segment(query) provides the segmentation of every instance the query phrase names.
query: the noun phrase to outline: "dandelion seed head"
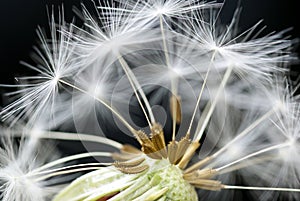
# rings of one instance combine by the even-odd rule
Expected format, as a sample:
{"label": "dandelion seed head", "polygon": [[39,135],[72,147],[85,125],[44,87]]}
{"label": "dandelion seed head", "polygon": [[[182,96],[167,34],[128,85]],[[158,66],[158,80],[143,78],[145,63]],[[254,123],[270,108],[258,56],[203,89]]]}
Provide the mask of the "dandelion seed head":
{"label": "dandelion seed head", "polygon": [[279,150],[279,158],[280,158],[287,161],[293,161],[295,157],[295,156],[299,156],[300,151],[299,148],[299,144],[300,146],[299,142],[296,141],[298,140],[291,138],[293,139],[288,139],[288,147]]}
{"label": "dandelion seed head", "polygon": [[57,85],[59,82],[60,78],[60,74],[59,73],[55,74],[55,76],[53,78],[53,85],[56,86],[57,86]]}
{"label": "dandelion seed head", "polygon": [[166,14],[167,13],[167,9],[166,11],[165,7],[161,6],[159,7],[157,7],[155,11],[154,9],[153,16],[162,16]]}
{"label": "dandelion seed head", "polygon": [[207,47],[208,50],[213,52],[214,54],[218,53],[222,54],[222,50],[225,49],[221,47],[223,46],[217,44],[215,41],[212,41],[207,44],[208,49]]}
{"label": "dandelion seed head", "polygon": [[[37,71],[40,75],[23,78],[30,84],[21,85],[25,88],[11,94],[25,94],[4,109],[6,117],[16,115],[15,122],[24,116],[30,117],[29,124],[31,129],[23,132],[31,133],[26,148],[21,142],[20,149],[16,151],[11,144],[0,150],[0,178],[2,195],[5,201],[23,200],[27,201],[43,200],[47,194],[45,190],[49,180],[58,174],[66,175],[73,171],[97,170],[80,177],[70,184],[55,197],[53,201],[76,200],[102,200],[108,198],[130,200],[198,200],[197,189],[201,192],[208,190],[208,197],[221,196],[223,192],[229,189],[247,189],[247,187],[229,186],[225,182],[235,182],[233,178],[236,173],[247,176],[249,171],[254,175],[258,175],[258,179],[246,178],[245,182],[279,186],[284,183],[293,188],[299,179],[299,162],[295,162],[292,154],[299,156],[299,110],[293,93],[286,89],[288,84],[279,83],[275,75],[284,73],[285,62],[291,62],[289,49],[293,42],[283,39],[285,32],[273,33],[259,38],[255,33],[260,22],[240,33],[237,28],[239,9],[234,15],[229,25],[225,27],[218,24],[219,9],[214,10],[218,4],[214,1],[210,3],[194,0],[150,0],[146,1],[124,0],[92,2],[95,7],[95,17],[83,4],[81,17],[84,21],[84,27],[78,27],[73,23],[68,27],[62,18],[57,25],[52,14],[50,40],[39,30],[37,34],[42,44],[35,49],[37,65],[25,64],[30,68]],[[82,164],[54,169],[48,169],[51,165],[56,166],[56,162],[39,167],[48,161],[47,154],[43,155],[41,161],[36,157],[40,150],[37,148],[38,137],[44,137],[39,121],[51,129],[54,121],[47,116],[58,114],[59,125],[65,125],[70,119],[77,132],[104,134],[101,127],[106,127],[114,134],[112,124],[121,124],[120,130],[135,137],[142,150],[87,134],[78,134],[84,140],[107,145],[118,149],[117,153],[99,152],[99,156],[110,157],[112,163]],[[140,114],[140,109],[146,120],[148,127],[144,130],[140,129],[131,118],[135,112]],[[58,139],[75,141],[74,134],[52,133]],[[202,160],[194,156],[199,148],[207,148],[201,145],[211,146]],[[153,105],[159,102],[165,106],[165,113],[155,113],[152,108],[164,108]],[[106,125],[99,116],[117,118],[115,122]],[[290,189],[278,188],[277,191],[300,191],[299,189]],[[170,121],[162,121],[161,115],[171,116]],[[248,187],[252,190],[263,190],[259,187]],[[73,155],[69,157],[76,160],[79,155]],[[34,171],[46,175],[39,177]],[[207,14],[204,8],[211,8]],[[91,153],[83,153],[84,158]],[[288,183],[289,178],[297,178]],[[169,136],[172,140],[166,143]],[[205,143],[210,140],[212,144]],[[13,194],[12,198],[7,196]]]}

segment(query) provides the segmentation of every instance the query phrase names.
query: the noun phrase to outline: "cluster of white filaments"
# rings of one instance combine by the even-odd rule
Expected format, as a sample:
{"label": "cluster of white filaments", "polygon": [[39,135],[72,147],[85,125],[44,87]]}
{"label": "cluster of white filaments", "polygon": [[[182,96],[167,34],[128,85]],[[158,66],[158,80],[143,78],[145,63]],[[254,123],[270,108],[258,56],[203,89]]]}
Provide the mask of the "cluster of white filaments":
{"label": "cluster of white filaments", "polygon": [[[196,0],[109,0],[91,3],[95,10],[91,13],[88,6],[83,5],[79,15],[84,21],[84,27],[77,26],[74,22],[68,24],[60,11],[57,24],[53,13],[50,20],[50,40],[39,28],[37,32],[41,45],[34,48],[36,65],[22,63],[33,70],[37,71],[38,75],[18,78],[20,90],[9,94],[21,96],[3,109],[0,114],[10,127],[1,130],[4,147],[0,149],[0,197],[4,201],[36,201],[51,200],[55,201],[154,200],[212,200],[229,200],[236,189],[255,191],[257,199],[279,198],[283,192],[285,199],[300,199],[300,108],[299,99],[286,76],[287,65],[295,59],[290,51],[293,42],[285,38],[285,32],[273,33],[261,37],[260,22],[242,33],[236,29],[239,10],[234,15],[231,23],[225,27],[217,22],[223,4]],[[40,146],[46,140],[81,141],[88,150],[84,152],[59,158],[51,156],[53,146]],[[103,137],[107,126],[109,133],[116,132],[116,126],[125,134],[135,138],[140,145],[141,149]],[[135,125],[141,112],[144,117],[145,127]],[[235,175],[241,176],[249,186],[239,186]],[[88,157],[97,157],[97,162],[79,162]],[[98,143],[96,151],[94,146],[89,151],[89,143]],[[74,180],[74,174],[89,172]],[[62,132],[71,128],[78,133]],[[108,151],[102,151],[104,146]]]}

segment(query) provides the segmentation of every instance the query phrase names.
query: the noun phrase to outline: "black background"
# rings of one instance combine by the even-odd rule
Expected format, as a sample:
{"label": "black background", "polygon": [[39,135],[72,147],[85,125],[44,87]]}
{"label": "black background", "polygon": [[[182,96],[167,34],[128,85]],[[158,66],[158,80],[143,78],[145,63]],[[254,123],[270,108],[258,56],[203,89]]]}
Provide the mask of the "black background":
{"label": "black background", "polygon": [[[15,76],[23,75],[27,68],[19,64],[21,60],[26,61],[30,61],[30,54],[33,45],[37,44],[36,29],[38,25],[47,28],[48,24],[46,6],[51,7],[51,5],[59,6],[64,4],[66,20],[70,22],[74,15],[73,10],[74,6],[79,8],[81,2],[91,2],[88,0],[85,1],[75,0],[1,0],[0,7],[0,84],[13,84]],[[264,32],[280,31],[289,28],[293,28],[289,33],[292,38],[300,38],[300,11],[296,4],[296,0],[240,0],[228,0],[225,4],[221,17],[224,22],[229,22],[239,2],[243,9],[241,15],[240,22],[240,26],[242,30],[249,28],[263,18],[263,24],[268,26]],[[295,79],[300,71],[298,63],[293,66],[293,75]],[[7,98],[3,96],[0,104],[7,103]],[[8,89],[0,88],[0,93],[2,94]],[[243,195],[243,200],[247,199],[247,193]],[[299,47],[296,47],[296,52],[299,52]]]}

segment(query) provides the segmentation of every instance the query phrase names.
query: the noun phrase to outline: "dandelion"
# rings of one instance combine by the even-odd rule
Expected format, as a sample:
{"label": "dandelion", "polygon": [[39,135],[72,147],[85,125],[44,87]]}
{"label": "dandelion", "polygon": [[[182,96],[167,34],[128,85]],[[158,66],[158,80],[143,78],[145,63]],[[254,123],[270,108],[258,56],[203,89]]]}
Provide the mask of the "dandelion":
{"label": "dandelion", "polygon": [[[69,77],[73,75],[76,70],[76,65],[71,61],[72,47],[68,43],[70,38],[57,34],[57,29],[61,30],[66,27],[65,21],[63,15],[60,15],[59,23],[57,26],[54,21],[54,15],[51,16],[50,24],[51,42],[46,39],[41,28],[37,29],[37,34],[40,41],[40,48],[34,46],[35,53],[33,58],[38,62],[37,66],[22,62],[26,66],[40,74],[37,76],[25,76],[17,79],[25,83],[14,86],[9,86],[22,88],[8,95],[15,95],[24,94],[20,99],[5,107],[1,112],[2,119],[7,119],[11,116],[14,116],[13,122],[15,122],[19,119],[28,118],[33,120],[43,113],[44,108],[52,105],[53,108],[56,101],[59,103],[58,87],[60,79],[64,77]],[[71,28],[69,31],[72,32]]]}
{"label": "dandelion", "polygon": [[[55,15],[51,15],[50,24],[51,32],[49,41],[39,28],[38,35],[42,44],[36,51],[38,64],[26,66],[37,71],[40,75],[22,78],[30,84],[17,85],[23,89],[11,94],[24,94],[1,111],[4,120],[11,119],[9,131],[5,139],[22,139],[20,143],[9,141],[0,152],[0,189],[3,200],[51,200],[55,201],[74,200],[96,201],[110,200],[231,200],[235,190],[248,190],[259,199],[279,198],[283,193],[286,200],[300,199],[299,177],[299,98],[286,77],[287,65],[295,59],[291,51],[292,41],[284,37],[285,32],[275,33],[260,37],[259,23],[238,35],[237,28],[238,10],[227,28],[217,23],[217,19],[221,4],[213,2],[189,1],[165,1],[155,0],[143,1],[117,0],[93,3],[95,17],[84,4],[80,15],[84,21],[84,27],[77,26],[74,21],[68,24],[64,21],[63,14],[59,13],[59,23],[55,23]],[[53,140],[60,141],[82,142],[87,150],[78,153],[56,158],[49,157],[49,149],[55,146],[37,146]],[[125,134],[136,139],[141,149],[114,141],[103,136],[115,132],[117,127]],[[142,114],[146,125],[137,121]],[[96,151],[89,143],[96,143]],[[111,138],[118,139],[117,135],[111,134]],[[245,180],[242,185],[238,178]]]}

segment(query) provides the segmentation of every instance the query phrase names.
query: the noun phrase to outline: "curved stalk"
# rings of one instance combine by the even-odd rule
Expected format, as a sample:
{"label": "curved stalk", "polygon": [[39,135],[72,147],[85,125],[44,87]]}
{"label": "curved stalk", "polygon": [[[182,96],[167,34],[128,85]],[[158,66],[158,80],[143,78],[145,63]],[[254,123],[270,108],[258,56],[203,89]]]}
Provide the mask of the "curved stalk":
{"label": "curved stalk", "polygon": [[11,134],[15,137],[21,137],[21,136],[33,138],[35,137],[41,139],[61,140],[78,141],[86,141],[95,143],[99,143],[111,146],[116,148],[120,150],[120,149],[124,148],[122,144],[108,138],[94,135],[78,133],[59,132],[57,131],[46,131],[40,130],[41,134],[36,136],[31,134],[31,130],[27,131],[26,129],[26,132],[16,132]]}
{"label": "curved stalk", "polygon": [[112,165],[112,163],[84,163],[82,164],[72,165],[59,168],[43,171],[32,174],[27,174],[27,176],[31,176],[42,175],[44,174],[49,175],[51,173],[60,172],[64,170],[70,169],[75,170],[73,169],[78,169],[80,167],[86,167],[90,166],[99,167]]}
{"label": "curved stalk", "polygon": [[78,154],[70,156],[69,156],[53,161],[42,166],[38,168],[31,171],[31,173],[35,173],[40,172],[44,170],[52,167],[58,165],[63,164],[63,163],[79,159],[91,157],[99,157],[97,156],[106,157],[112,157],[112,153],[106,152],[91,152],[87,153]]}
{"label": "curved stalk", "polygon": [[253,153],[247,155],[228,164],[218,168],[216,168],[217,171],[221,171],[231,166],[236,165],[236,164],[244,161],[248,159],[264,153],[278,149],[280,149],[286,147],[290,145],[290,142],[287,142],[283,143],[276,145],[268,147],[259,151],[257,151]]}
{"label": "curved stalk", "polygon": [[52,177],[68,174],[79,172],[82,172],[90,170],[97,170],[101,168],[102,167],[86,167],[88,168],[83,168],[68,170],[56,172],[40,177],[36,178],[35,181],[37,182],[42,181],[48,179]]}

